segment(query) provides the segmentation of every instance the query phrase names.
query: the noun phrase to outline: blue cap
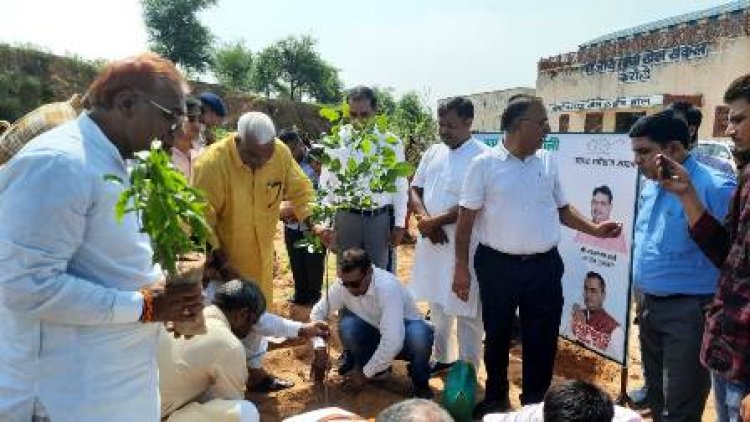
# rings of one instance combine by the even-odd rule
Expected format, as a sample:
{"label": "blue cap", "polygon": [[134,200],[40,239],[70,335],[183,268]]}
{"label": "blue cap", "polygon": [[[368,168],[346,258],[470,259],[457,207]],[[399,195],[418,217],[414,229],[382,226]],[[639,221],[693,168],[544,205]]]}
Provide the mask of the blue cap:
{"label": "blue cap", "polygon": [[226,105],[220,96],[212,92],[202,92],[198,97],[204,106],[208,107],[221,117],[227,117],[227,109]]}

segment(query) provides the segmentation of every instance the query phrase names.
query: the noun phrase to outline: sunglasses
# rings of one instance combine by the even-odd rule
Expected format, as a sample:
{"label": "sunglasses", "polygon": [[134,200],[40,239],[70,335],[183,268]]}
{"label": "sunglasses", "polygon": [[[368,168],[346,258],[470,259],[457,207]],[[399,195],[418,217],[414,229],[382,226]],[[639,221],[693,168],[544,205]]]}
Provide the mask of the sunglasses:
{"label": "sunglasses", "polygon": [[367,274],[358,280],[350,281],[340,280],[341,284],[346,288],[351,290],[355,290],[360,288],[365,280],[371,275]]}
{"label": "sunglasses", "polygon": [[179,112],[171,110],[152,99],[148,97],[148,102],[155,107],[161,111],[163,117],[172,123],[169,128],[169,132],[172,133],[176,132],[178,128],[182,125],[183,120],[185,117],[185,113],[181,111]]}
{"label": "sunglasses", "polygon": [[200,121],[200,115],[188,115],[187,117],[187,121],[191,123],[196,123]]}

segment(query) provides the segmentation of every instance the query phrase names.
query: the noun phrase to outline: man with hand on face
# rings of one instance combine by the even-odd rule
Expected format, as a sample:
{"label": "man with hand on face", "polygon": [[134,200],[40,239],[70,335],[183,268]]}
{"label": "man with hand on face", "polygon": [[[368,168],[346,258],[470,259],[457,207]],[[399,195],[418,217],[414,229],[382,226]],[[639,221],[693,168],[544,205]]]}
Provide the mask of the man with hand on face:
{"label": "man with hand on face", "polygon": [[598,273],[591,271],[586,274],[583,287],[584,309],[576,302],[572,307],[571,318],[564,332],[567,336],[608,355],[614,359],[621,360],[624,346],[624,333],[622,327],[604,308],[604,304],[606,297],[606,284],[603,277]]}
{"label": "man with hand on face", "polygon": [[474,417],[481,418],[485,413],[506,411],[510,407],[507,370],[513,318],[519,308],[523,347],[523,390],[520,401],[525,405],[541,402],[551,382],[563,302],[562,285],[563,263],[557,248],[561,236],[560,224],[600,237],[618,237],[622,226],[614,221],[591,223],[567,202],[560,183],[557,167],[550,153],[541,149],[543,139],[550,131],[545,106],[538,97],[520,96],[511,101],[502,116],[501,125],[507,136],[497,149],[474,158],[463,183],[456,234],[453,290],[461,300],[469,300],[472,286],[469,265],[471,239],[476,219],[478,241],[474,262],[482,308],[482,316],[486,335],[484,359],[487,375],[485,399],[476,406]]}
{"label": "man with hand on face", "polygon": [[[434,395],[428,384],[430,376],[430,360],[433,338],[432,328],[426,323],[417,309],[410,293],[393,274],[374,266],[366,252],[358,247],[343,252],[338,268],[339,281],[330,286],[328,291],[313,308],[310,315],[311,321],[325,321],[332,313],[340,311],[339,334],[343,348],[349,351],[339,369],[339,374],[347,376],[349,385],[356,390],[363,387],[368,381],[387,374],[394,359],[408,360],[408,372],[413,384],[414,397],[431,399]],[[328,356],[323,339],[313,339],[314,355],[312,370],[314,379],[321,380],[328,366]]]}
{"label": "man with hand on face", "polygon": [[91,107],[77,118],[48,131],[32,140],[0,170],[0,248],[0,377],[0,414],[5,421],[157,421],[160,415],[156,353],[157,338],[162,322],[192,321],[203,307],[201,285],[192,283],[166,285],[161,271],[153,265],[153,252],[148,235],[143,233],[136,213],[128,213],[118,222],[114,209],[125,187],[103,180],[108,173],[128,181],[126,161],[137,151],[149,150],[152,139],[159,138],[168,148],[184,117],[186,83],[173,63],[151,52],[110,63],[94,80],[86,94]]}
{"label": "man with hand on face", "polygon": [[328,327],[325,322],[299,323],[266,312],[266,301],[257,284],[247,280],[232,280],[218,287],[213,299],[213,305],[206,307],[203,311],[206,323],[206,334],[189,339],[176,339],[164,331],[160,337],[158,360],[162,412],[161,419],[169,422],[194,421],[254,422],[259,420],[258,411],[252,403],[244,400],[248,371],[242,341],[252,332],[270,336],[311,338],[320,336],[327,337]]}
{"label": "man with hand on face", "polygon": [[[274,238],[280,215],[280,205],[283,200],[291,201],[297,221],[305,221],[308,216],[308,208],[313,196],[312,184],[294,159],[288,148],[275,136],[276,132],[270,117],[260,112],[248,112],[239,119],[237,133],[232,133],[204,150],[194,166],[193,185],[204,192],[207,199],[206,219],[212,230],[209,242],[213,249],[210,261],[207,265],[225,281],[238,278],[257,280],[267,302],[272,303],[273,299]],[[245,342],[247,348],[251,390],[263,392],[276,391],[293,386],[291,382],[274,377],[262,370],[261,359],[268,343],[259,336],[249,335]]]}
{"label": "man with hand on face", "polygon": [[665,154],[657,158],[657,163],[668,168],[668,177],[659,178],[661,188],[674,194],[679,200],[684,210],[690,236],[716,267],[720,268],[718,290],[706,309],[706,320],[699,360],[711,371],[718,421],[750,421],[750,321],[750,264],[748,260],[750,240],[750,226],[747,221],[750,186],[747,182],[750,158],[750,73],[733,80],[724,95],[724,101],[729,107],[729,120],[726,133],[735,142],[740,178],[739,188],[732,198],[727,219],[723,224],[723,216],[716,215],[702,197],[702,183],[693,175],[689,165],[682,164]]}
{"label": "man with hand on face", "polygon": [[[410,288],[416,299],[428,301],[430,306],[430,316],[435,328],[434,363],[432,367],[432,374],[447,370],[457,358],[450,350],[453,327],[457,325],[458,358],[471,363],[478,369],[481,362],[481,348],[483,332],[476,279],[472,276],[469,300],[465,301],[458,298],[452,289],[455,249],[456,225],[461,187],[469,165],[473,158],[491,149],[471,136],[474,107],[470,100],[457,96],[438,107],[439,131],[442,143],[431,146],[424,154],[414,177],[411,188],[411,204],[421,235],[417,242]],[[474,252],[477,242],[473,241],[470,247],[470,255]]]}
{"label": "man with hand on face", "polygon": [[680,202],[680,198],[662,187],[658,180],[665,178],[665,166],[659,164],[657,157],[664,156],[682,164],[693,181],[699,200],[716,219],[724,220],[736,184],[716,170],[697,162],[688,150],[690,138],[687,124],[671,109],[638,119],[629,132],[637,166],[646,179],[641,189],[635,227],[633,259],[633,279],[635,286],[643,295],[639,316],[640,324],[639,336],[646,378],[647,398],[654,420],[700,420],[711,384],[709,372],[700,365],[699,354],[705,319],[704,309],[716,291],[718,271],[691,237],[685,207]]}

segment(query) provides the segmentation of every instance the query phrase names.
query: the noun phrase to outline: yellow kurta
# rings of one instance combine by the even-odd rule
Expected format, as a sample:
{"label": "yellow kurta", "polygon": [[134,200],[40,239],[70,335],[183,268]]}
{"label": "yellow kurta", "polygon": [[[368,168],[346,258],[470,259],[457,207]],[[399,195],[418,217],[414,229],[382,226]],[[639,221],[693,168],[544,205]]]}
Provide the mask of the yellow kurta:
{"label": "yellow kurta", "polygon": [[242,163],[235,141],[236,134],[232,133],[224,139],[208,147],[197,160],[193,172],[193,185],[204,192],[209,203],[207,210],[207,221],[213,232],[210,242],[213,247],[222,249],[226,253],[230,265],[244,277],[258,282],[268,302],[273,302],[273,269],[274,249],[273,242],[279,217],[279,208],[282,200],[288,200],[293,204],[297,218],[303,221],[308,215],[308,208],[314,194],[312,184],[292,156],[288,148],[280,140],[275,140],[275,150],[270,160],[259,169],[254,170]]}

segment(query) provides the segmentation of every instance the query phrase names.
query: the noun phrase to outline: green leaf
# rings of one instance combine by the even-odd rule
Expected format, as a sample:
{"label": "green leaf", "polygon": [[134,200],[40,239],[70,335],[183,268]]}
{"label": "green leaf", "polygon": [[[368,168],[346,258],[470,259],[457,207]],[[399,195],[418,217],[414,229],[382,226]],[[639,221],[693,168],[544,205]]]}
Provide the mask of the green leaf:
{"label": "green leaf", "polygon": [[320,113],[319,111],[320,116],[326,119],[330,122],[334,122],[339,120],[340,118],[340,114],[336,109],[324,107],[325,108],[321,108]]}
{"label": "green leaf", "polygon": [[414,169],[412,165],[407,162],[398,162],[393,168],[397,175],[401,177],[409,177],[413,173]]}

